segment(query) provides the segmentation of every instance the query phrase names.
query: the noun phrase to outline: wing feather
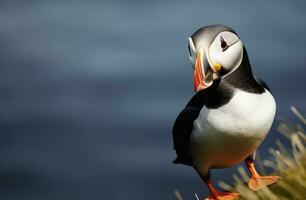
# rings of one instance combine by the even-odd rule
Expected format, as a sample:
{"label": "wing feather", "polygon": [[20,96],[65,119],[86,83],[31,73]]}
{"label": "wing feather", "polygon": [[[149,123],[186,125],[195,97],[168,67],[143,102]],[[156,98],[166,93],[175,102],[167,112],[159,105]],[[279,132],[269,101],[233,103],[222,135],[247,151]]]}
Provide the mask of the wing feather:
{"label": "wing feather", "polygon": [[201,109],[196,107],[188,106],[181,111],[176,120],[174,124],[172,133],[173,133],[174,147],[175,151],[176,149],[177,157],[174,161],[174,163],[181,163],[189,165],[191,165],[192,161],[190,156],[189,153],[189,146],[190,136],[193,128],[193,124],[195,120],[198,116],[200,112]]}

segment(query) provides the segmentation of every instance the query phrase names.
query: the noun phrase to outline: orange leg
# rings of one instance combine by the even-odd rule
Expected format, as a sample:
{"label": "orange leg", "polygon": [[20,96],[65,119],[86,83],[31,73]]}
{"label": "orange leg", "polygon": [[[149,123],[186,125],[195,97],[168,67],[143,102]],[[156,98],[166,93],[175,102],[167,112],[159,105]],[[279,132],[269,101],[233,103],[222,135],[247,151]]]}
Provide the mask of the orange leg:
{"label": "orange leg", "polygon": [[230,192],[220,192],[215,189],[212,185],[210,180],[208,178],[206,181],[205,179],[205,183],[206,183],[209,190],[211,194],[210,196],[205,199],[206,200],[234,200],[238,198],[239,196],[239,194]]}
{"label": "orange leg", "polygon": [[256,191],[264,187],[275,183],[282,179],[281,178],[280,176],[260,176],[256,170],[254,164],[254,160],[250,157],[245,160],[245,164],[246,163],[249,173],[250,171],[251,177],[248,183],[248,186],[251,190]]}

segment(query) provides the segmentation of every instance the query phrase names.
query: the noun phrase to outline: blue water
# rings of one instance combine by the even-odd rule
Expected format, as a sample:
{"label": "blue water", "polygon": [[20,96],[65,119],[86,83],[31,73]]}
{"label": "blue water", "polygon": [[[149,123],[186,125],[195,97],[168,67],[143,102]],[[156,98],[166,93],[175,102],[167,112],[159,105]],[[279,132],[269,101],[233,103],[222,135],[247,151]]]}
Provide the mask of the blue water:
{"label": "blue water", "polygon": [[[199,178],[191,168],[172,164],[175,154],[172,148],[172,125],[178,113],[193,94],[193,73],[187,58],[187,38],[200,26],[219,23],[229,25],[235,29],[246,46],[255,74],[266,81],[272,90],[277,102],[278,108],[277,118],[294,118],[289,109],[290,105],[294,105],[305,114],[305,87],[306,75],[305,54],[306,36],[305,11],[306,1],[259,1],[253,2],[237,1],[90,1],[30,1],[0,1],[0,180],[0,199],[75,199],[138,200],[174,199],[173,190],[178,188],[186,199],[193,199],[193,192],[197,192],[201,197],[207,194],[207,190]],[[260,149],[260,155],[264,158],[269,158],[268,147],[275,147],[275,140],[282,137],[276,131],[276,121],[269,136]],[[214,182],[221,179],[230,182],[236,167],[225,170],[216,170],[213,174]]]}

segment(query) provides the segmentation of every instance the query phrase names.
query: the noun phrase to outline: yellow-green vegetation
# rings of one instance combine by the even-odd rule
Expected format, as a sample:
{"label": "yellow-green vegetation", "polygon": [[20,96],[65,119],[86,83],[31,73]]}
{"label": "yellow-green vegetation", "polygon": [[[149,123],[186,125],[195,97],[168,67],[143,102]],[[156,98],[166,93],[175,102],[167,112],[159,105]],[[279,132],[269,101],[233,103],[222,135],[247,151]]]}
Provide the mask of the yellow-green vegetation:
{"label": "yellow-green vegetation", "polygon": [[242,167],[238,169],[240,175],[233,175],[236,182],[234,188],[224,183],[220,183],[220,186],[225,189],[237,191],[241,196],[238,200],[306,200],[306,146],[305,148],[306,141],[306,137],[304,129],[306,125],[306,120],[300,112],[295,107],[291,107],[292,112],[300,119],[300,123],[294,124],[287,122],[281,122],[278,127],[277,130],[291,142],[291,146],[290,150],[284,147],[278,139],[276,142],[278,149],[270,149],[269,151],[273,156],[272,160],[259,161],[258,164],[273,168],[277,174],[281,176],[282,180],[276,184],[262,189],[256,192],[251,191],[245,184],[248,180],[248,175]]}
{"label": "yellow-green vegetation", "polygon": [[[273,168],[277,175],[281,176],[283,179],[274,185],[264,188],[256,192],[250,190],[245,183],[249,180],[249,176],[245,170],[241,167],[238,168],[239,174],[233,176],[236,182],[233,187],[223,182],[219,183],[220,187],[228,191],[234,191],[240,194],[239,200],[306,200],[306,137],[304,129],[306,126],[306,119],[295,107],[291,107],[292,112],[296,115],[299,120],[299,123],[294,124],[287,121],[282,121],[277,128],[278,131],[291,142],[291,148],[285,148],[283,144],[278,140],[276,142],[278,149],[269,149],[269,151],[272,155],[273,159],[262,161],[259,158],[257,163],[262,172],[264,173],[264,168],[267,167]],[[180,195],[176,190],[175,195],[178,200],[183,200]],[[199,199],[197,195],[195,199]]]}

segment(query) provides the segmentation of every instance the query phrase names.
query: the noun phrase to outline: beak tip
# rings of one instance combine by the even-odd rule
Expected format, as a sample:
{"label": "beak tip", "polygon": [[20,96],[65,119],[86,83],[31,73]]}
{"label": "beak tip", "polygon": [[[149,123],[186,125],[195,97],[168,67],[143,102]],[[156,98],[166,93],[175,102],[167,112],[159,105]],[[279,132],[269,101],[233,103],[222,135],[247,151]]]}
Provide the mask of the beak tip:
{"label": "beak tip", "polygon": [[[204,49],[200,48],[197,53],[194,70],[194,88],[195,92],[205,89],[211,86],[213,81],[213,73],[219,71],[221,68],[221,64],[217,63],[212,66],[209,63],[206,57],[204,56],[207,56],[207,52],[205,52],[209,50],[204,51]],[[203,57],[207,62],[204,63],[203,61]],[[207,67],[206,71],[206,73],[204,68],[206,66]]]}

